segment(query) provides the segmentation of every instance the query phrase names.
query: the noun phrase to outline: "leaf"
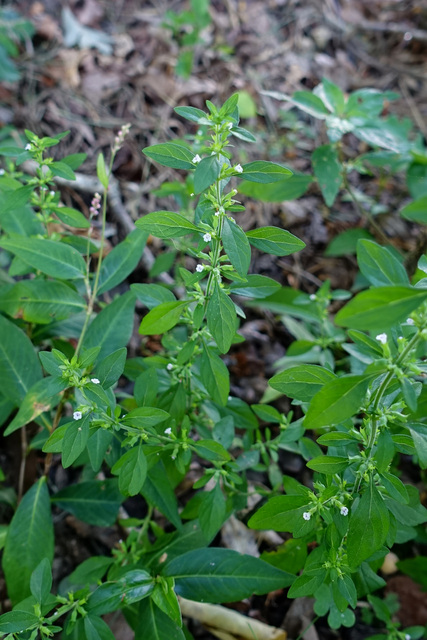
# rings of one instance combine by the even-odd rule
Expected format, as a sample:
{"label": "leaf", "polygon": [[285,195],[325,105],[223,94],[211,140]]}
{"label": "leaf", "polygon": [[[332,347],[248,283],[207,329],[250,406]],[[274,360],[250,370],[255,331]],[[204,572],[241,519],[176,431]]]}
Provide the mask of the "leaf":
{"label": "leaf", "polygon": [[326,456],[322,455],[314,458],[307,462],[307,467],[315,471],[329,475],[339,473],[349,467],[351,463],[348,458],[344,457],[334,456]]}
{"label": "leaf", "polygon": [[18,406],[28,391],[42,376],[42,372],[41,367],[31,342],[24,332],[15,325],[0,315],[0,381],[2,394],[11,400]]}
{"label": "leaf", "polygon": [[178,506],[175,494],[168,477],[164,463],[160,461],[148,471],[146,480],[141,493],[147,501],[161,511],[174,526],[178,529],[182,529],[182,523],[178,511]]}
{"label": "leaf", "polygon": [[274,389],[286,395],[291,398],[295,398],[303,402],[307,402],[311,400],[316,393],[328,382],[337,377],[331,371],[317,365],[300,365],[288,369],[276,375],[269,380],[269,385]]}
{"label": "leaf", "polygon": [[249,268],[251,257],[251,249],[247,238],[240,226],[230,220],[229,218],[225,217],[224,220],[223,229],[221,238],[225,252],[234,268],[240,276],[245,277]]}
{"label": "leaf", "polygon": [[230,389],[230,382],[228,370],[225,364],[217,354],[203,342],[203,348],[200,367],[201,379],[205,387],[213,401],[223,406],[226,404]]}
{"label": "leaf", "polygon": [[177,213],[165,211],[159,211],[147,214],[135,222],[136,226],[152,235],[162,239],[178,237],[199,231],[197,227],[183,216]]}
{"label": "leaf", "polygon": [[23,497],[13,517],[8,530],[2,562],[9,596],[14,604],[30,595],[30,584],[31,574],[45,557],[51,562],[53,558],[54,546],[54,536],[48,489],[46,483],[46,477],[42,477]]}
{"label": "leaf", "polygon": [[116,286],[125,280],[130,273],[133,272],[141,258],[147,239],[147,233],[137,228],[131,233],[108,254],[102,263],[100,274],[98,290],[97,293],[100,295]]}
{"label": "leaf", "polygon": [[7,194],[2,204],[0,215],[0,219],[6,213],[13,210],[17,209],[21,209],[28,201],[34,189],[33,185],[27,185],[29,186],[20,187]]}
{"label": "leaf", "polygon": [[56,241],[39,238],[31,237],[14,236],[9,238],[4,238],[0,240],[0,246],[4,249],[13,253],[31,267],[53,277],[67,280],[70,279],[82,278],[86,271],[86,264],[79,252],[72,247]]}
{"label": "leaf", "polygon": [[126,572],[118,578],[113,581],[103,583],[91,594],[87,604],[87,610],[94,615],[103,615],[114,611],[122,606],[130,605],[146,597],[153,591],[154,585],[154,580],[145,570],[135,569],[128,571],[125,566],[122,571]]}
{"label": "leaf", "polygon": [[420,423],[410,423],[405,425],[409,430],[413,440],[420,466],[423,470],[427,468],[427,425]]}
{"label": "leaf", "polygon": [[408,206],[403,207],[400,213],[402,217],[408,220],[422,224],[427,224],[427,196],[423,196],[407,205]]}
{"label": "leaf", "polygon": [[42,378],[32,385],[25,395],[20,404],[18,412],[7,427],[4,433],[5,436],[9,435],[18,429],[27,424],[49,409],[59,401],[58,391],[67,388],[67,383],[65,380],[61,385],[61,381],[57,384],[57,379],[50,377],[46,378]]}
{"label": "leaf", "polygon": [[183,631],[178,624],[167,615],[153,602],[152,598],[147,598],[139,603],[137,621],[135,629],[135,640],[185,640],[186,638]]}
{"label": "leaf", "polygon": [[127,345],[132,334],[134,322],[134,315],[135,295],[130,290],[124,294],[118,297],[100,312],[90,325],[83,340],[82,346],[85,350],[94,347],[101,347],[97,360],[99,362],[108,355],[121,348]]}
{"label": "leaf", "polygon": [[71,513],[77,518],[91,524],[98,526],[110,526],[115,522],[120,505],[124,498],[119,491],[116,480],[109,479],[102,481],[89,481],[80,483],[76,485],[71,485],[61,490],[52,497],[52,501],[61,508]]}
{"label": "leaf", "polygon": [[194,193],[199,194],[204,191],[214,183],[220,177],[222,166],[222,162],[218,159],[217,155],[211,155],[211,156],[203,158],[197,165],[194,175]]}
{"label": "leaf", "polygon": [[322,101],[333,114],[340,115],[343,113],[345,105],[345,99],[343,93],[339,87],[324,77],[321,83],[315,87],[314,92]]}
{"label": "leaf", "polygon": [[48,324],[55,320],[59,321],[68,318],[71,314],[83,312],[86,307],[85,301],[73,288],[59,281],[49,281],[38,279],[21,281],[15,284],[9,292],[2,296],[0,291],[0,308],[13,317],[18,317],[23,319],[27,322],[39,324]]}
{"label": "leaf", "polygon": [[263,228],[251,230],[245,233],[250,243],[258,249],[266,253],[278,256],[286,256],[301,250],[305,247],[305,243],[286,230],[280,229],[276,227],[261,227]]}
{"label": "leaf", "polygon": [[98,378],[103,389],[107,389],[117,382],[124,370],[125,364],[126,363],[127,349],[124,346],[105,357],[97,366],[94,373],[97,378]]}
{"label": "leaf", "polygon": [[143,319],[139,328],[139,333],[145,335],[157,335],[170,330],[178,323],[185,308],[189,305],[190,301],[175,301],[163,303],[150,310],[148,314]]}
{"label": "leaf", "polygon": [[86,586],[99,583],[113,562],[113,558],[109,558],[105,556],[92,556],[78,565],[71,574],[67,577],[67,581],[71,584],[75,585]]}
{"label": "leaf", "polygon": [[[154,145],[145,148],[141,151],[149,158],[164,166],[171,167],[171,168],[188,170],[195,168],[192,160],[194,156],[193,152],[186,148],[185,146],[173,143],[164,143],[160,144]],[[202,112],[199,113],[203,113],[203,117],[206,115]]]}
{"label": "leaf", "polygon": [[74,172],[69,165],[63,162],[53,162],[48,166],[54,175],[67,180],[77,180]]}
{"label": "leaf", "polygon": [[41,604],[45,602],[52,588],[52,574],[51,565],[49,559],[46,557],[40,562],[31,575],[30,584],[31,593],[38,603]]}
{"label": "leaf", "polygon": [[10,611],[0,616],[0,634],[11,633],[19,633],[38,624],[39,618],[34,614],[26,611],[14,610],[15,611]]}
{"label": "leaf", "polygon": [[114,465],[110,471],[115,475],[119,475],[119,488],[122,494],[133,496],[138,494],[141,490],[145,481],[147,470],[147,462],[141,445],[134,447],[125,453]]}
{"label": "leaf", "polygon": [[246,181],[265,184],[268,183],[280,182],[287,176],[292,176],[292,171],[287,168],[275,163],[266,161],[255,161],[243,165],[243,171],[242,176]]}
{"label": "leaf", "polygon": [[328,110],[320,98],[308,91],[298,91],[291,97],[284,94],[280,94],[273,92],[269,92],[272,97],[283,100],[287,100],[291,102],[296,106],[307,113],[317,118],[323,119],[330,114]]}
{"label": "leaf", "polygon": [[216,535],[223,525],[226,514],[226,503],[218,481],[214,489],[209,492],[202,492],[203,499],[200,505],[198,516],[201,528],[207,539],[211,539]]}
{"label": "leaf", "polygon": [[199,123],[200,118],[206,119],[206,113],[199,109],[192,107],[184,106],[179,107],[175,107],[174,110],[179,115],[184,118],[193,122]]}
{"label": "leaf", "polygon": [[147,307],[151,309],[163,302],[172,302],[176,301],[174,294],[170,290],[163,286],[155,284],[141,284],[132,284],[131,289],[136,295],[138,300]]}
{"label": "leaf", "polygon": [[389,527],[389,516],[387,508],[384,502],[372,481],[364,492],[356,509],[352,511],[349,523],[349,528],[347,538],[347,551],[348,561],[350,568],[355,568],[368,558],[383,545],[386,539]]}
{"label": "leaf", "polygon": [[404,267],[388,248],[382,247],[376,243],[370,240],[360,240],[357,244],[357,259],[359,267],[362,273],[373,286],[402,285],[409,285],[409,279],[406,271]]}
{"label": "leaf", "polygon": [[336,149],[331,145],[323,145],[315,149],[312,155],[312,161],[314,173],[318,180],[321,191],[327,206],[332,206],[339,191],[342,183],[342,174],[343,168],[338,159],[338,155]]}
{"label": "leaf", "polygon": [[55,206],[51,206],[52,211],[54,211],[57,217],[65,224],[72,227],[86,229],[90,228],[90,223],[88,219],[79,211],[73,208],[63,206],[59,207]]}
{"label": "leaf", "polygon": [[357,244],[360,239],[372,239],[372,235],[367,230],[360,228],[355,228],[353,229],[349,229],[335,236],[329,244],[324,253],[325,256],[330,257],[339,257],[351,254],[356,254],[357,248]]}
{"label": "leaf", "polygon": [[208,302],[206,315],[208,327],[221,353],[225,353],[229,350],[235,334],[237,326],[237,322],[236,311],[233,303],[224,291],[215,283],[214,290]]}
{"label": "leaf", "polygon": [[89,614],[83,618],[84,623],[85,637],[86,640],[115,640],[115,637],[111,630],[107,624],[102,618]]}
{"label": "leaf", "polygon": [[337,314],[335,320],[338,325],[354,329],[381,331],[390,327],[394,324],[402,321],[427,298],[427,291],[404,286],[384,286],[359,293],[344,307]]}
{"label": "leaf", "polygon": [[185,598],[202,602],[220,603],[225,602],[235,602],[255,594],[259,595],[289,586],[294,581],[294,576],[278,569],[254,557],[240,554],[232,550],[219,548],[210,548],[208,552],[204,549],[199,549],[188,552],[168,563],[163,571],[163,575],[175,578],[175,592]]}
{"label": "leaf", "polygon": [[303,423],[306,428],[312,429],[337,424],[351,417],[358,412],[363,401],[370,381],[372,377],[352,375],[334,379],[327,383],[312,399]]}
{"label": "leaf", "polygon": [[62,464],[64,468],[71,466],[77,459],[85,449],[88,441],[91,414],[89,413],[82,419],[73,421],[72,423],[69,423],[62,442]]}
{"label": "leaf", "polygon": [[62,9],[61,19],[64,32],[64,46],[70,48],[76,45],[82,49],[97,48],[102,54],[111,55],[113,41],[112,37],[97,29],[96,30],[82,25],[76,18],[68,6]]}
{"label": "leaf", "polygon": [[276,531],[287,531],[292,533],[300,528],[300,524],[304,522],[303,518],[303,514],[310,506],[310,498],[306,495],[286,495],[284,496],[277,496],[272,498],[255,513],[249,520],[248,525],[251,528],[263,530],[264,529],[272,529]]}
{"label": "leaf", "polygon": [[232,283],[230,289],[233,294],[246,297],[250,297],[258,299],[268,297],[280,289],[280,284],[274,280],[268,277],[260,275],[247,275],[245,283],[240,282]]}
{"label": "leaf", "polygon": [[305,193],[313,181],[313,176],[309,175],[295,174],[291,176],[287,177],[283,180],[273,183],[267,185],[258,183],[242,181],[239,186],[239,192],[254,198],[263,202],[279,202],[297,199]]}

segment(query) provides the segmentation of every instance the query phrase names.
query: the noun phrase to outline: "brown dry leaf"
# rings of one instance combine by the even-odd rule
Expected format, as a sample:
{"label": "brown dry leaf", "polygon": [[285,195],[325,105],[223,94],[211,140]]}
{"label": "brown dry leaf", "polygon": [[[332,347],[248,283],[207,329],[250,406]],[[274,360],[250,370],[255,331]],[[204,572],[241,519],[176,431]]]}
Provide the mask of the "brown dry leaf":
{"label": "brown dry leaf", "polygon": [[42,2],[34,2],[30,9],[30,17],[36,31],[37,35],[48,40],[57,40],[58,42],[62,42],[62,32],[58,23],[53,17],[46,13],[45,8]]}
{"label": "brown dry leaf", "polygon": [[72,8],[79,22],[84,25],[90,27],[97,26],[104,15],[104,9],[98,0],[77,0],[73,0],[72,4]]}

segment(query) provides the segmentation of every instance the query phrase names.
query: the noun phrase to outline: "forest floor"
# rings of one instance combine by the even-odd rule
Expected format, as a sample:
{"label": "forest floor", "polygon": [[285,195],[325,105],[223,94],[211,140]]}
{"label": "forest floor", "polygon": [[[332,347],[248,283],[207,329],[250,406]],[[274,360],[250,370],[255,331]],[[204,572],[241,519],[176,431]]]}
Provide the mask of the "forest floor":
{"label": "forest floor", "polygon": [[[51,136],[70,129],[70,135],[62,141],[57,154],[88,153],[75,183],[61,186],[63,203],[87,213],[93,193],[98,152],[107,154],[119,127],[130,122],[132,130],[116,159],[114,169],[116,198],[109,201],[108,240],[112,247],[132,229],[135,220],[149,212],[161,209],[177,210],[176,202],[155,193],[165,181],[182,180],[182,172],[152,164],[140,152],[145,146],[187,135],[192,127],[174,113],[174,106],[189,105],[203,109],[207,99],[219,105],[236,91],[247,92],[246,110],[241,124],[257,136],[257,145],[244,146],[242,159],[268,159],[282,163],[299,172],[310,173],[310,155],[315,146],[327,141],[319,122],[299,114],[288,104],[263,95],[263,90],[291,94],[300,89],[311,89],[325,77],[339,85],[345,93],[368,87],[400,93],[401,98],[387,104],[388,113],[411,119],[422,135],[427,136],[427,8],[409,0],[210,0],[210,23],[202,30],[194,49],[192,72],[186,80],[175,72],[181,49],[171,30],[164,27],[166,11],[182,12],[190,4],[184,0],[108,0],[70,0],[68,12],[58,0],[17,0],[13,5],[33,22],[36,34],[20,61],[20,83],[0,85],[0,126],[10,125]],[[240,222],[245,229],[271,224],[287,228],[308,245],[301,253],[284,258],[256,256],[250,270],[271,276],[284,285],[312,293],[328,278],[333,288],[350,289],[358,269],[354,257],[325,257],[325,249],[335,236],[346,229],[364,227],[376,234],[352,203],[338,197],[332,209],[327,208],[315,183],[301,199],[268,204],[245,199],[247,210]],[[270,312],[251,309],[241,327],[247,341],[226,357],[233,378],[232,393],[251,403],[259,401],[274,370],[272,364],[285,353],[292,336]],[[399,250],[410,251],[417,242],[417,229],[394,215],[406,202],[404,178],[386,177],[382,184],[368,179],[363,188],[384,207],[377,221],[383,232]],[[102,531],[68,517],[56,526],[63,531],[57,575],[68,573],[77,563],[114,546],[121,535],[119,530]],[[312,602],[300,598],[290,608],[282,592],[238,604],[239,610],[287,630],[291,638],[300,633],[302,621],[310,622]],[[408,577],[394,576],[394,588],[401,600],[400,618],[403,624],[427,623],[427,598]],[[321,620],[302,636],[307,640],[359,640],[374,632],[359,621],[355,628],[331,632]],[[161,243],[152,239],[144,259],[130,281],[150,283],[150,263],[163,252]],[[302,473],[295,456],[282,460],[285,473]],[[117,638],[131,640],[119,619],[112,622]],[[215,636],[194,624],[190,627],[195,637],[207,640]],[[141,354],[141,338],[136,333],[130,347],[134,355]],[[349,154],[363,152],[363,143],[353,138]],[[144,349],[155,350],[159,346],[153,341],[144,344]],[[191,27],[182,25],[181,36]]]}

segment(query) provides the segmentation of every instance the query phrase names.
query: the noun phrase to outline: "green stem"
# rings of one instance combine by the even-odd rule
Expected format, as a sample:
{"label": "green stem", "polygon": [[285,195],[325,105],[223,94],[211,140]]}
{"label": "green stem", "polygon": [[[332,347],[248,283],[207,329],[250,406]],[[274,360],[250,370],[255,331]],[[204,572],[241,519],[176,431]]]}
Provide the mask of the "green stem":
{"label": "green stem", "polygon": [[150,522],[154,511],[154,506],[153,506],[149,504],[148,507],[148,512],[145,518],[144,517],[144,522],[138,534],[137,541],[139,543],[141,543],[141,541],[148,528]]}

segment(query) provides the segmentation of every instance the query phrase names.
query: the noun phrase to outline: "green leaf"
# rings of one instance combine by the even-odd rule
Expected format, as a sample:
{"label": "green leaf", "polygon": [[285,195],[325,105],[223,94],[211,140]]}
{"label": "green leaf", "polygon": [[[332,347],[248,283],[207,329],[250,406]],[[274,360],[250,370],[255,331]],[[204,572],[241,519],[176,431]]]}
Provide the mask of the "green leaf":
{"label": "green leaf", "polygon": [[28,201],[34,189],[33,184],[28,186],[20,187],[18,189],[14,189],[11,193],[8,193],[5,199],[2,204],[0,218],[6,213],[15,209],[19,209],[23,207]]}
{"label": "green leaf", "polygon": [[222,163],[215,154],[210,156],[203,158],[197,165],[194,175],[194,193],[199,194],[204,191],[214,183],[219,178],[222,167]]}
{"label": "green leaf", "polygon": [[54,162],[49,165],[50,169],[54,175],[67,180],[77,180],[74,172],[69,165],[63,162]]}
{"label": "green leaf", "polygon": [[93,347],[101,347],[97,360],[99,362],[108,355],[121,348],[127,345],[132,334],[134,322],[134,315],[135,295],[130,290],[124,294],[118,297],[100,312],[90,325],[84,338],[82,345],[83,349],[89,349]]}
{"label": "green leaf", "polygon": [[266,253],[278,256],[286,256],[301,250],[305,247],[305,243],[286,230],[275,227],[261,227],[263,228],[248,231],[246,235],[250,243],[258,249]]}
{"label": "green leaf", "polygon": [[339,87],[324,77],[321,83],[314,88],[314,93],[318,96],[331,112],[337,115],[341,115],[343,113],[345,105],[345,99],[343,93]]}
{"label": "green leaf", "polygon": [[403,208],[400,213],[402,217],[408,220],[422,224],[427,224],[427,196],[424,196],[416,200],[415,200]]}
{"label": "green leaf", "polygon": [[79,211],[73,208],[62,206],[50,206],[51,210],[55,212],[56,216],[65,224],[72,227],[77,228],[86,229],[90,228],[90,223],[88,219]]}
{"label": "green leaf", "polygon": [[179,107],[175,107],[174,110],[179,115],[184,118],[193,122],[199,123],[200,118],[206,119],[206,113],[199,109],[192,107],[184,106]]}
{"label": "green leaf", "polygon": [[307,91],[296,91],[291,99],[284,95],[284,99],[288,99],[296,106],[307,113],[308,113],[316,118],[323,119],[329,115],[329,111],[326,107],[321,99],[312,93]]}
{"label": "green leaf", "polygon": [[152,235],[163,239],[183,236],[200,230],[195,225],[180,214],[166,211],[160,211],[147,214],[135,222],[136,226]]}
{"label": "green leaf", "polygon": [[46,483],[46,477],[42,477],[23,497],[13,517],[8,530],[2,562],[9,596],[14,604],[30,595],[30,584],[31,574],[45,557],[51,562],[53,558],[54,544],[54,536],[48,489]]}
{"label": "green leaf", "polygon": [[382,247],[376,243],[370,240],[359,240],[357,247],[357,259],[359,267],[362,273],[373,286],[404,285],[409,285],[409,278],[403,265],[391,252],[388,248]]}
{"label": "green leaf", "polygon": [[360,501],[355,510],[353,510],[350,518],[347,539],[347,551],[348,561],[350,568],[355,568],[368,558],[383,545],[386,539],[389,527],[389,516],[387,508],[381,496],[372,481],[364,492]]}
{"label": "green leaf", "polygon": [[136,295],[140,302],[150,309],[164,302],[173,302],[177,300],[174,295],[170,290],[163,286],[155,284],[141,284],[132,284],[131,289]]}
{"label": "green leaf", "polygon": [[169,413],[159,408],[145,407],[140,407],[129,411],[121,420],[122,423],[129,426],[143,429],[144,428],[152,427],[162,422],[171,417]]}
{"label": "green leaf", "polygon": [[15,610],[6,613],[0,616],[0,634],[11,633],[20,633],[38,624],[39,618],[35,614],[25,611]]}
{"label": "green leaf", "polygon": [[342,309],[337,314],[335,320],[338,325],[355,329],[378,331],[382,331],[403,320],[427,298],[427,291],[404,286],[384,286],[359,293]]}
{"label": "green leaf", "polygon": [[151,504],[161,511],[174,526],[178,529],[182,529],[182,523],[178,511],[178,506],[175,494],[168,477],[164,463],[160,461],[148,471],[147,477],[141,492],[145,499]]}
{"label": "green leaf", "polygon": [[274,389],[292,398],[305,402],[310,401],[317,392],[328,382],[337,377],[329,370],[317,365],[299,365],[288,369],[276,375],[269,380],[269,385]]}
{"label": "green leaf", "polygon": [[88,614],[83,618],[84,624],[85,636],[86,640],[115,640],[115,637],[111,630],[103,619],[94,615]]}
{"label": "green leaf", "polygon": [[221,353],[225,353],[229,350],[235,334],[237,326],[237,322],[236,311],[233,303],[225,292],[215,283],[214,290],[208,302],[206,315],[208,327]]}
{"label": "green leaf", "polygon": [[201,378],[205,387],[213,401],[223,406],[226,404],[230,389],[230,382],[228,370],[225,364],[217,354],[203,342],[203,348],[200,367]]}
{"label": "green leaf", "polygon": [[31,576],[30,583],[30,587],[31,593],[38,603],[41,604],[45,602],[52,588],[52,576],[51,565],[49,560],[46,556],[34,570]]}
{"label": "green leaf", "polygon": [[89,436],[89,431],[91,414],[90,413],[80,420],[75,420],[71,423],[69,423],[62,444],[62,464],[64,468],[71,466],[84,450],[86,446]]}
{"label": "green leaf", "polygon": [[217,482],[214,489],[209,492],[202,492],[203,499],[199,508],[198,517],[202,531],[208,539],[212,539],[216,535],[223,525],[226,514],[226,504],[224,496],[221,490],[219,482]]}
{"label": "green leaf", "polygon": [[193,169],[194,165],[192,161],[194,154],[184,146],[173,143],[163,143],[161,144],[153,145],[142,150],[143,153],[149,158],[164,166],[165,166],[177,169]]}
{"label": "green leaf", "polygon": [[310,175],[295,174],[282,180],[268,185],[257,183],[243,181],[239,186],[239,192],[263,202],[282,202],[297,199],[305,193],[313,181],[313,177]]}
{"label": "green leaf", "polygon": [[139,328],[139,333],[146,335],[156,335],[164,333],[170,330],[178,323],[185,308],[189,305],[190,301],[176,301],[163,303],[152,309],[143,319]]}
{"label": "green leaf", "polygon": [[102,185],[104,189],[108,189],[109,181],[104,157],[102,153],[100,153],[97,158],[97,176]]}
{"label": "green leaf", "polygon": [[128,606],[141,600],[146,597],[153,591],[154,585],[154,579],[145,571],[140,569],[126,570],[125,566],[122,570],[124,574],[120,576],[117,580],[103,583],[91,594],[87,604],[87,610],[93,615],[103,615],[114,611],[122,606]]}
{"label": "green leaf", "polygon": [[53,277],[67,280],[70,279],[82,278],[86,271],[86,264],[79,252],[72,247],[56,241],[39,238],[29,237],[16,236],[8,238],[4,238],[0,240],[0,246],[4,249],[13,253],[31,267]]}
{"label": "green leaf", "polygon": [[47,378],[42,378],[32,385],[22,400],[20,404],[18,412],[7,427],[4,433],[5,436],[9,435],[21,427],[27,424],[49,409],[59,401],[58,392],[67,387],[67,382],[49,377]]}
{"label": "green leaf", "polygon": [[137,624],[135,628],[135,640],[185,640],[186,636],[177,622],[173,620],[167,615],[154,603],[152,598],[147,598],[139,603],[138,611]]}
{"label": "green leaf", "polygon": [[123,497],[119,491],[116,480],[109,479],[101,481],[88,481],[75,485],[71,485],[61,490],[52,497],[52,501],[61,508],[71,513],[79,519],[90,524],[103,527],[112,525],[115,521]]}
{"label": "green leaf", "polygon": [[406,425],[409,430],[413,440],[420,466],[423,470],[427,468],[427,425],[420,423],[410,423]]}
{"label": "green leaf", "polygon": [[329,475],[339,473],[349,467],[350,463],[349,459],[345,457],[333,456],[325,456],[321,455],[314,458],[307,462],[307,467],[315,471]]}
{"label": "green leaf", "polygon": [[282,181],[287,176],[292,176],[292,171],[287,168],[275,163],[266,161],[256,161],[242,165],[243,171],[242,176],[246,181],[265,184],[268,183],[273,183]]}
{"label": "green leaf", "polygon": [[272,498],[253,515],[248,522],[248,527],[256,529],[272,529],[276,531],[284,531],[293,532],[299,529],[304,520],[303,513],[307,511],[310,506],[310,498],[306,495],[287,495],[283,496],[277,496]]}
{"label": "green leaf", "polygon": [[208,552],[204,549],[190,551],[168,563],[164,570],[163,575],[175,578],[176,593],[191,600],[214,603],[227,602],[235,602],[255,594],[259,595],[288,586],[293,582],[294,576],[278,569],[254,557],[240,554],[228,549],[210,548]]}
{"label": "green leaf", "polygon": [[182,619],[180,607],[177,597],[174,591],[174,583],[173,578],[162,578],[161,582],[157,583],[151,596],[151,600],[170,618],[180,627],[182,626]]}
{"label": "green leaf", "polygon": [[321,191],[327,206],[332,206],[339,191],[342,183],[342,175],[343,167],[339,161],[336,149],[331,145],[323,145],[315,149],[312,155],[312,161],[314,173],[318,180]]}
{"label": "green leaf", "polygon": [[315,429],[324,426],[328,426],[340,423],[351,417],[358,412],[363,401],[370,381],[373,377],[361,376],[343,376],[343,377],[331,380],[313,397],[303,423],[306,428]]}
{"label": "green leaf", "polygon": [[324,583],[326,571],[323,569],[319,569],[318,572],[308,574],[304,573],[296,579],[288,593],[288,598],[298,598],[308,596],[312,596],[320,586]]}
{"label": "green leaf", "polygon": [[100,273],[99,284],[97,293],[100,295],[116,286],[125,280],[130,273],[133,272],[141,258],[147,239],[147,233],[138,228],[127,236],[125,240],[117,245],[103,260]]}
{"label": "green leaf", "polygon": [[230,454],[227,451],[218,441],[207,439],[197,440],[193,445],[194,449],[199,456],[213,462],[218,461],[229,461],[231,458]]}
{"label": "green leaf", "polygon": [[236,271],[240,276],[245,277],[249,268],[251,257],[251,249],[247,238],[240,226],[230,220],[229,218],[225,217],[224,220],[222,235],[221,237],[224,249],[231,263]]}
{"label": "green leaf", "polygon": [[119,488],[122,494],[133,496],[138,494],[141,490],[145,481],[147,470],[147,462],[141,445],[134,447],[125,453],[114,465],[111,470],[112,474],[119,475]]}
{"label": "green leaf", "polygon": [[0,315],[0,381],[2,394],[14,402],[18,406],[29,390],[42,376],[42,372],[40,364],[30,340],[23,331],[5,318]]}
{"label": "green leaf", "polygon": [[68,577],[67,581],[72,584],[83,586],[87,586],[92,584],[96,584],[101,581],[103,577],[113,562],[113,558],[109,558],[105,556],[93,556],[82,562]]}
{"label": "green leaf", "polygon": [[367,230],[360,228],[355,228],[353,229],[349,229],[335,236],[329,244],[324,253],[325,256],[330,257],[339,257],[351,254],[356,254],[357,248],[357,244],[360,239],[372,239],[372,235]]}
{"label": "green leaf", "polygon": [[0,290],[0,308],[11,316],[22,318],[27,322],[39,324],[48,324],[55,320],[59,321],[68,318],[71,314],[83,312],[86,307],[85,301],[73,288],[59,281],[49,281],[38,279],[21,281],[15,284],[12,289],[2,296]]}
{"label": "green leaf", "polygon": [[98,378],[103,389],[107,389],[117,382],[124,370],[126,360],[127,350],[124,346],[122,348],[115,351],[104,358],[97,366],[94,373],[97,378]]}
{"label": "green leaf", "polygon": [[260,275],[247,275],[245,283],[240,282],[232,283],[230,288],[232,293],[237,295],[259,299],[267,297],[271,295],[280,289],[280,284],[274,280],[268,277]]}

